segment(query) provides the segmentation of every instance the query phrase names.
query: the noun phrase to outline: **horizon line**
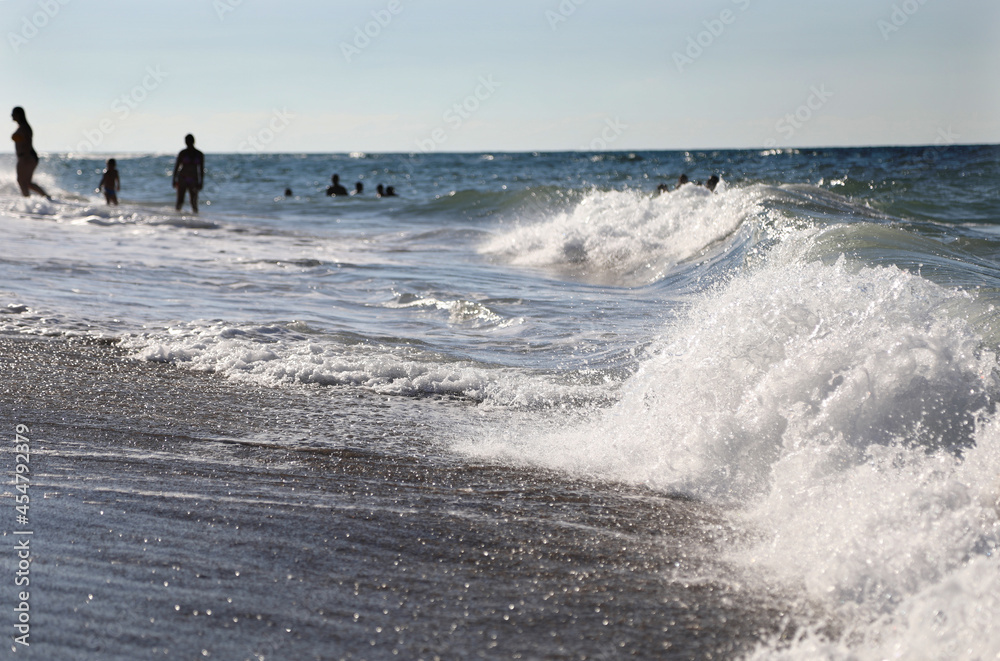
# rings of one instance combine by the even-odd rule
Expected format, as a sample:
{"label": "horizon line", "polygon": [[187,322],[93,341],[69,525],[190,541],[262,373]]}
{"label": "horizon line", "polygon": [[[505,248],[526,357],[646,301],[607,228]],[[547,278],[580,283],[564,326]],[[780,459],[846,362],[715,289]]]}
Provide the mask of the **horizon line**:
{"label": "horizon line", "polygon": [[[205,154],[220,155],[264,156],[271,155],[340,155],[351,156],[357,153],[364,156],[373,155],[407,155],[411,156],[495,154],[624,154],[640,152],[674,152],[678,153],[695,152],[784,151],[852,149],[882,149],[903,148],[946,149],[952,147],[999,147],[1000,143],[958,142],[943,144],[888,144],[866,145],[774,146],[699,148],[638,148],[614,150],[544,149],[507,150],[503,149],[493,150],[429,151],[411,150],[395,151],[391,150],[381,151],[354,150],[340,151],[318,151],[306,150],[249,152],[233,151],[204,151]],[[140,155],[165,156],[175,155],[175,151],[163,152],[152,150],[123,150],[86,152],[39,150],[43,155],[77,155],[81,157],[89,156]],[[0,155],[7,156],[16,156],[14,151],[2,151]]]}

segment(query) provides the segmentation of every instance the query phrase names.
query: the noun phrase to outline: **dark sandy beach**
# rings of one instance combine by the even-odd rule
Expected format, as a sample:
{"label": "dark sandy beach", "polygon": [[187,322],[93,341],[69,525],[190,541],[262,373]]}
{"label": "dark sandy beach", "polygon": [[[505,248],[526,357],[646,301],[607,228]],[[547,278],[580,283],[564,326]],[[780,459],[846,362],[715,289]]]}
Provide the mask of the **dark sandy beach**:
{"label": "dark sandy beach", "polygon": [[[21,659],[217,659],[704,658],[731,658],[780,621],[781,615],[751,601],[738,584],[697,579],[718,525],[706,507],[638,489],[573,481],[548,472],[457,462],[422,438],[422,432],[440,412],[458,417],[469,404],[375,397],[327,389],[271,390],[232,383],[220,377],[130,360],[114,344],[78,339],[2,336],[2,415],[9,439],[4,471],[13,472],[15,425],[28,426],[31,449],[30,646],[6,645]],[[3,571],[13,578],[13,485],[5,482]],[[15,633],[13,579],[0,597],[9,633]]]}

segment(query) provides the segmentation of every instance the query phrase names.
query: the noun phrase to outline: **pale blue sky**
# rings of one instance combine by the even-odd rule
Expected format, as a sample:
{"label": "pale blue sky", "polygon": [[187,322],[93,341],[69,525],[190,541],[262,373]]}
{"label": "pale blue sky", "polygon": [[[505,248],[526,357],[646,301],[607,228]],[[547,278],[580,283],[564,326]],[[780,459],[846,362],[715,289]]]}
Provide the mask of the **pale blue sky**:
{"label": "pale blue sky", "polygon": [[183,146],[183,134],[193,132],[204,151],[515,151],[597,149],[681,149],[1000,142],[1000,2],[989,0],[849,0],[807,3],[789,0],[623,0],[508,0],[502,3],[447,0],[285,0],[0,0],[0,79],[8,106],[23,105],[36,132],[36,147],[45,151],[173,152]]}

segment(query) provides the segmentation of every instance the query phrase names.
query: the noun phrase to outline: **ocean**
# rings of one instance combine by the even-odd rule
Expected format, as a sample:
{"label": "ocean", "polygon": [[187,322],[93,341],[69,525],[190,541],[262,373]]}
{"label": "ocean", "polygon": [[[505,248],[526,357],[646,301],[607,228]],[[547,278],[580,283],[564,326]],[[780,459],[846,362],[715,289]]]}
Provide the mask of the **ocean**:
{"label": "ocean", "polygon": [[[0,419],[4,427],[0,625],[10,659],[139,659],[1000,659],[1000,146],[927,147],[661,152],[422,154],[208,154],[199,215],[173,210],[172,154],[44,154],[35,179],[54,199],[18,195],[12,155],[0,160]],[[95,190],[108,155],[118,160],[121,206],[109,207]],[[334,172],[361,196],[329,198],[324,193]],[[697,182],[719,174],[717,190],[675,183],[682,172]],[[393,185],[399,197],[376,198],[377,184]]]}

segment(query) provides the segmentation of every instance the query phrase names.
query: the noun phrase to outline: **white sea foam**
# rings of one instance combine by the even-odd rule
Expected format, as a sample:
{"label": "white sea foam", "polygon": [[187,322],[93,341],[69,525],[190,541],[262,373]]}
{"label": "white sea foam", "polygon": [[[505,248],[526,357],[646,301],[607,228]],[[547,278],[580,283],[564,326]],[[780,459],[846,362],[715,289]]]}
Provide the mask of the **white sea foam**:
{"label": "white sea foam", "polygon": [[715,194],[702,187],[690,184],[675,191],[654,197],[639,191],[593,191],[572,209],[538,223],[524,224],[495,236],[480,249],[484,253],[520,266],[570,268],[592,275],[602,275],[630,283],[648,283],[660,278],[664,269],[697,255],[713,244],[732,234],[749,218],[761,213],[758,189],[727,189],[722,183]]}
{"label": "white sea foam", "polygon": [[420,297],[413,295],[400,295],[394,300],[383,305],[388,308],[405,309],[409,308],[442,310],[449,314],[449,323],[456,325],[468,325],[478,327],[501,326],[514,325],[524,320],[517,319],[505,319],[480,302],[467,300],[443,300],[432,297]]}
{"label": "white sea foam", "polygon": [[485,402],[493,406],[536,408],[575,402],[606,401],[609,396],[606,387],[570,382],[564,379],[508,368],[488,366],[467,360],[452,360],[428,349],[366,342],[354,336],[337,341],[327,336],[320,336],[301,325],[242,326],[217,322],[194,322],[173,327],[169,331],[127,336],[122,343],[137,358],[148,361],[169,362],[198,371],[218,373],[235,380],[274,386],[293,383],[331,386],[348,385],[362,387],[381,394],[406,396],[445,395]]}
{"label": "white sea foam", "polygon": [[734,520],[757,541],[729,549],[729,559],[748,574],[783,586],[826,614],[820,622],[799,622],[806,632],[793,644],[775,642],[759,651],[758,657],[815,658],[993,658],[1000,652],[997,619],[1000,609],[998,496],[1000,492],[1000,425],[991,415],[999,390],[996,355],[966,318],[982,319],[983,311],[974,296],[941,287],[896,267],[868,268],[809,259],[823,233],[817,230],[790,231],[765,264],[697,302],[683,320],[668,329],[652,356],[625,386],[621,401],[586,425],[553,432],[495,431],[492,440],[465,448],[471,452],[653,486],[731,506]]}
{"label": "white sea foam", "polygon": [[871,449],[868,462],[833,471],[807,453],[783,458],[775,467],[775,485],[768,497],[746,512],[746,521],[764,533],[761,543],[734,553],[734,560],[801,592],[802,599],[821,606],[838,633],[832,636],[813,626],[789,647],[775,641],[762,646],[752,657],[759,659],[987,659],[1000,655],[1000,577],[998,499],[1000,431],[994,421],[976,433],[977,445],[958,459],[938,453],[929,455],[901,447]]}

